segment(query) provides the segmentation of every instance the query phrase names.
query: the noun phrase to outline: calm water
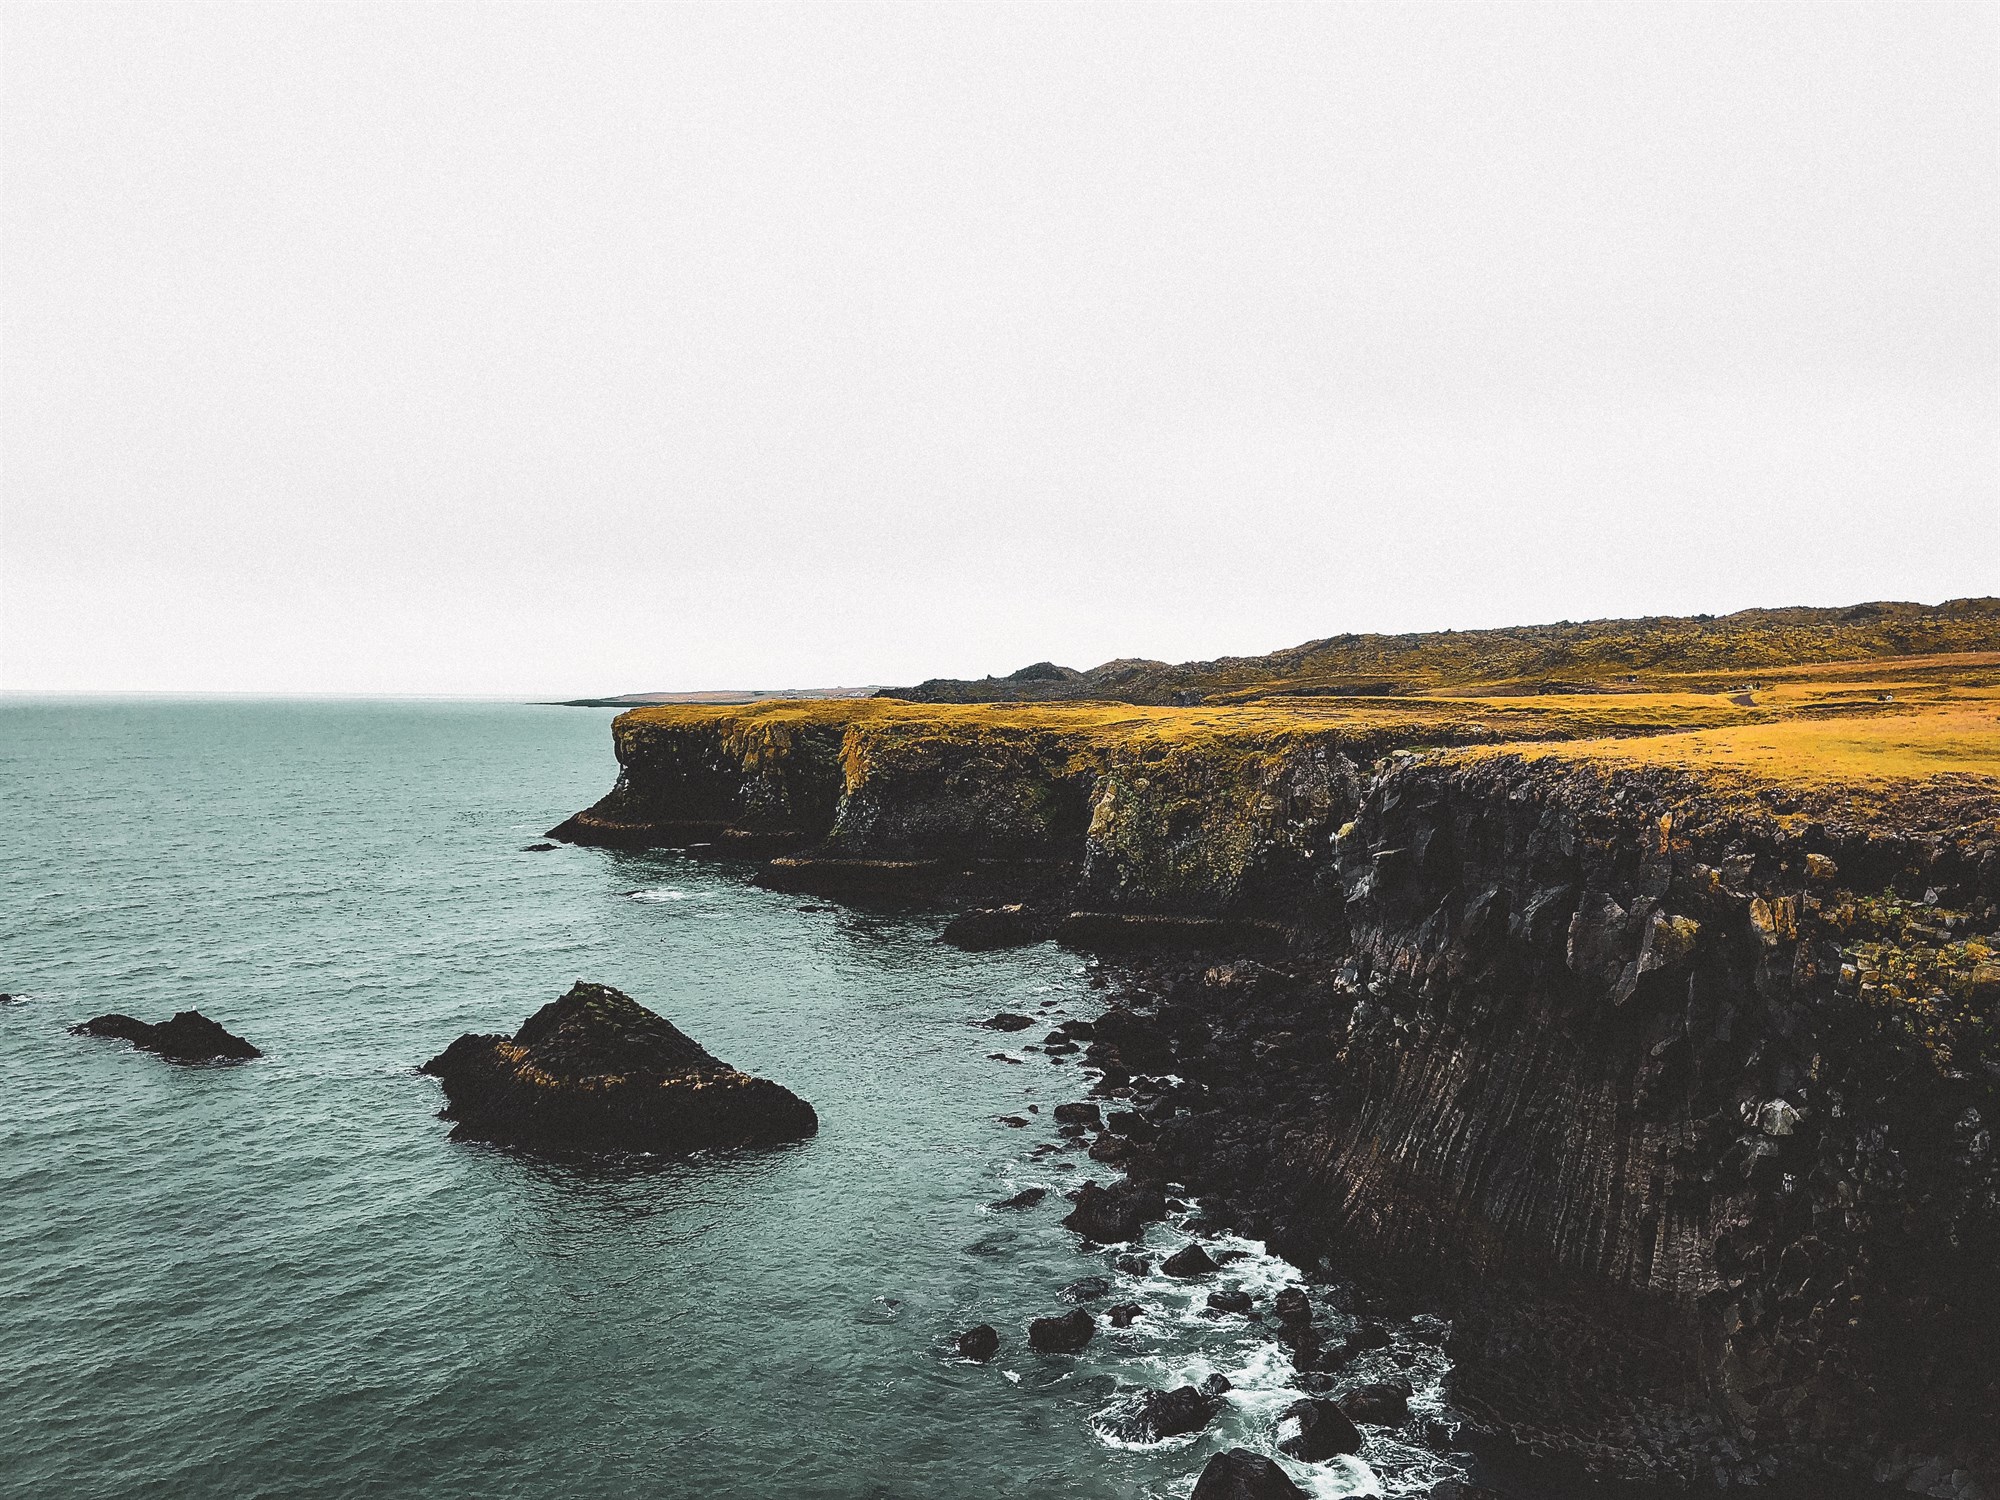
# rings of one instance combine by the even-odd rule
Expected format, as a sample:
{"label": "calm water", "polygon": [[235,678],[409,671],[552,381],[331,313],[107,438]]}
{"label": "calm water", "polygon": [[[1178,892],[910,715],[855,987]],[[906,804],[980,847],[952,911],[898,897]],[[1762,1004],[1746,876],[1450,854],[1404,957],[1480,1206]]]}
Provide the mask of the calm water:
{"label": "calm water", "polygon": [[[1085,1497],[1184,1496],[1209,1451],[1267,1441],[1286,1369],[1242,1320],[1209,1320],[1170,1284],[1117,1279],[1151,1314],[1075,1360],[1032,1356],[1021,1334],[1064,1282],[1109,1268],[1058,1227],[1059,1198],[1020,1214],[982,1206],[1031,1182],[1061,1187],[1094,1164],[1029,1154],[1053,1137],[1048,1108],[1083,1092],[1077,1068],[990,1061],[1007,1039],[970,1024],[1000,1008],[1094,1014],[1078,958],[1050,947],[972,956],[936,944],[939,916],[862,914],[751,888],[747,870],[673,856],[521,848],[610,785],[609,712],[494,705],[14,702],[0,705],[0,988],[26,998],[0,1008],[0,1391],[0,1490],[40,1495]],[[508,1030],[579,977],[623,987],[730,1061],[793,1086],[819,1109],[821,1135],[798,1147],[579,1171],[447,1141],[437,1085],[413,1069],[463,1031]],[[1175,1384],[1217,1369],[1239,1382],[1230,1410],[1206,1435],[1147,1450],[1119,1449],[1092,1425],[1127,1386]],[[198,1007],[269,1054],[248,1066],[183,1068],[64,1028],[108,1009],[152,1019]],[[1419,1491],[1447,1470],[1380,1437],[1364,1453],[1393,1493]],[[943,1336],[980,1320],[1000,1328],[1003,1354],[983,1369],[946,1357]],[[1291,1273],[1254,1255],[1224,1276],[1268,1296]],[[1438,1329],[1398,1330],[1421,1384],[1435,1372]],[[1365,1474],[1332,1469],[1314,1479],[1327,1496],[1368,1488]],[[1034,1102],[1043,1111],[1025,1131],[999,1122]]]}

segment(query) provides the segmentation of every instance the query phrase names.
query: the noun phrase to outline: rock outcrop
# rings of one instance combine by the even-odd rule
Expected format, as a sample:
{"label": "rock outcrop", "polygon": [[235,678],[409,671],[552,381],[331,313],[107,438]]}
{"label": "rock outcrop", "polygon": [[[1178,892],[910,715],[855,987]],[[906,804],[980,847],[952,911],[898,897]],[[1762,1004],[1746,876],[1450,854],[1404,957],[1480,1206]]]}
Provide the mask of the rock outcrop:
{"label": "rock outcrop", "polygon": [[778,1084],[748,1075],[718,1060],[660,1016],[612,987],[581,982],[529,1018],[513,1037],[465,1034],[420,1070],[441,1079],[448,1102],[442,1116],[456,1121],[453,1139],[479,1139],[550,1152],[638,1152],[676,1154],[698,1149],[770,1144],[800,1140],[816,1133],[819,1124],[811,1105]]}
{"label": "rock outcrop", "polygon": [[[1129,1180],[1079,1189],[1065,1224],[1096,1243],[1126,1243],[1162,1212],[1164,1183],[1188,1183],[1214,1227],[1240,1228],[1308,1269],[1322,1260],[1410,1291],[1454,1320],[1452,1404],[1482,1431],[1606,1474],[1728,1484],[1836,1468],[1947,1496],[2000,1473],[2000,1152],[2000,792],[1991,719],[1940,698],[1935,736],[1874,696],[1832,683],[1807,715],[1740,685],[1704,695],[1532,699],[1187,710],[858,704],[764,713],[645,710],[619,719],[620,785],[565,837],[664,842],[686,828],[795,835],[813,860],[922,867],[910,889],[947,906],[1021,904],[1024,928],[1116,953],[1111,1010],[1082,1038],[1105,1087],[1133,1093],[1089,1150]],[[1278,1317],[1303,1371],[1324,1378],[1370,1351],[1365,1327],[1337,1335],[1289,1306]],[[1059,1127],[1080,1138],[1100,1119],[1057,1109]],[[1992,665],[1961,661],[1952,682],[1984,683]]]}
{"label": "rock outcrop", "polygon": [[245,1039],[230,1032],[197,1011],[183,1011],[162,1023],[147,1023],[127,1015],[112,1013],[94,1018],[71,1028],[72,1034],[120,1039],[176,1062],[239,1061],[261,1057],[263,1052]]}

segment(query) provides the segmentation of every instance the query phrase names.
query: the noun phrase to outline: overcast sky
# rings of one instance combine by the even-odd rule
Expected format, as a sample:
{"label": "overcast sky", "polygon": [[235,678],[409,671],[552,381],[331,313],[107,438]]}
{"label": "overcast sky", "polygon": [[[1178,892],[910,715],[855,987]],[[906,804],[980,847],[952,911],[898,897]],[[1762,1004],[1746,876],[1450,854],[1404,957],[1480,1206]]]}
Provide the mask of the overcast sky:
{"label": "overcast sky", "polygon": [[1994,4],[1296,6],[16,5],[5,10],[0,685],[10,689],[534,694],[893,682],[1139,655],[1175,660],[1265,651],[1325,634],[2000,592],[2000,144]]}

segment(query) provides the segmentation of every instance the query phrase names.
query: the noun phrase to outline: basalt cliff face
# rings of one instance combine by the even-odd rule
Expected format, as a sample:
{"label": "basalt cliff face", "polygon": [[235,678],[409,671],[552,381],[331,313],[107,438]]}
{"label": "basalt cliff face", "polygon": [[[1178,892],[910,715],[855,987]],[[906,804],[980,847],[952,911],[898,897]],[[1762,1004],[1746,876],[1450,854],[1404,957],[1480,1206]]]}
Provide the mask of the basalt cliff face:
{"label": "basalt cliff face", "polygon": [[[1975,1494],[2000,1472],[2000,1161],[1990,1134],[1999,1110],[2000,733],[1987,662],[1919,705],[1829,684],[1786,703],[1633,694],[1630,701],[1299,703],[1222,711],[1094,705],[973,708],[861,702],[732,710],[646,709],[618,720],[619,785],[557,836],[627,846],[698,843],[770,856],[766,880],[808,890],[896,889],[961,905],[1021,900],[1034,930],[1181,938],[1127,957],[1089,1052],[1106,1090],[1172,1075],[1139,1091],[1141,1122],[1091,1151],[1141,1182],[1185,1181],[1213,1217],[1265,1236],[1297,1262],[1370,1275],[1442,1305],[1456,1320],[1454,1403],[1482,1429],[1599,1472],[1725,1483],[1835,1468],[1941,1495]],[[1280,941],[1251,964],[1222,951],[1251,925]]]}

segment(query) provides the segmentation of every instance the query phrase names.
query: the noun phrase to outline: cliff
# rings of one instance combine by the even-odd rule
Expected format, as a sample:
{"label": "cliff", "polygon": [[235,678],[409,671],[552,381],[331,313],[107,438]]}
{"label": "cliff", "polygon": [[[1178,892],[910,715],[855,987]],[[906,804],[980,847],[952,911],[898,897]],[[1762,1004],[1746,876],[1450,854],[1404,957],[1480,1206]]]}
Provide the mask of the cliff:
{"label": "cliff", "polygon": [[1274,698],[1239,706],[800,704],[638,710],[617,720],[618,787],[554,832],[586,843],[704,843],[781,856],[764,878],[808,889],[901,889],[958,903],[1026,899],[1032,926],[1100,939],[1129,919],[1134,932],[1219,944],[1250,928],[1282,935],[1286,957],[1260,968],[1205,952],[1140,955],[1090,1049],[1108,1087],[1144,1072],[1183,1080],[1147,1105],[1151,1140],[1099,1143],[1135,1177],[1186,1180],[1215,1217],[1266,1236],[1287,1255],[1409,1286],[1457,1319],[1455,1403],[1487,1431],[1602,1472],[1733,1482],[1835,1466],[1951,1495],[1999,1469],[1990,1437],[2000,1416],[2000,1167],[1989,1132],[2000,1106],[2000,665],[1992,655],[1769,670],[1755,688],[1468,698]]}

